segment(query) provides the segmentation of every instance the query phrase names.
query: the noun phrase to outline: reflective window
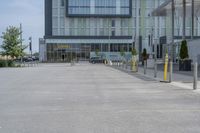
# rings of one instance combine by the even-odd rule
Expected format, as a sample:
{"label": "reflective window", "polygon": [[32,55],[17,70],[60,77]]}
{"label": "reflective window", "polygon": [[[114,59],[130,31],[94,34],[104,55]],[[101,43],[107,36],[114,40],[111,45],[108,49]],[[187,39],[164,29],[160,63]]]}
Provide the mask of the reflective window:
{"label": "reflective window", "polygon": [[[105,15],[130,15],[130,0],[120,0],[120,4],[117,4],[117,0],[93,0],[95,5],[91,6],[92,0],[68,0],[68,14],[71,15]],[[91,13],[92,9],[95,12]]]}
{"label": "reflective window", "polygon": [[60,3],[61,7],[64,7],[64,0],[60,0]]}

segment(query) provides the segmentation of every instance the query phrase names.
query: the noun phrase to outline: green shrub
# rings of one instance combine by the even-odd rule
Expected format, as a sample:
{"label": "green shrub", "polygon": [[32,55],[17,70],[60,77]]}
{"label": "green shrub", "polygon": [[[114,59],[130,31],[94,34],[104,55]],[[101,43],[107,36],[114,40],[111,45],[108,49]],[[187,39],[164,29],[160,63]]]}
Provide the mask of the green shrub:
{"label": "green shrub", "polygon": [[7,66],[7,62],[4,60],[0,60],[0,67],[6,67]]}
{"label": "green shrub", "polygon": [[96,56],[100,56],[99,55],[100,50],[98,49],[96,49],[95,52]]}
{"label": "green shrub", "polygon": [[124,57],[125,56],[125,52],[124,49],[120,49],[120,53],[121,57]]}
{"label": "green shrub", "polygon": [[134,47],[131,52],[132,54],[132,56],[136,56],[137,55],[137,51]]}
{"label": "green shrub", "polygon": [[14,61],[10,60],[5,61],[7,60],[0,60],[0,67],[15,67],[15,65]]}
{"label": "green shrub", "polygon": [[189,58],[188,52],[187,41],[185,40],[183,40],[181,44],[180,54],[180,58],[183,59],[185,59]]}
{"label": "green shrub", "polygon": [[14,61],[10,60],[8,60],[7,63],[8,63],[8,67],[15,67],[15,65]]}

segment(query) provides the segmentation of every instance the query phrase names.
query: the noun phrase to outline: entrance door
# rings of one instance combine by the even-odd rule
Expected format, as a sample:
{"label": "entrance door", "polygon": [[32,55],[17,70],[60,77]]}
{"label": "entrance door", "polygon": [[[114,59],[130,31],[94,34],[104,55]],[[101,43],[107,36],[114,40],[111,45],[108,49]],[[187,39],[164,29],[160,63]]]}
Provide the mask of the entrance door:
{"label": "entrance door", "polygon": [[65,55],[63,53],[62,58],[63,63],[65,60]]}
{"label": "entrance door", "polygon": [[88,61],[90,57],[90,51],[91,47],[90,44],[81,44],[80,55],[80,57],[81,55],[80,60],[84,61]]}

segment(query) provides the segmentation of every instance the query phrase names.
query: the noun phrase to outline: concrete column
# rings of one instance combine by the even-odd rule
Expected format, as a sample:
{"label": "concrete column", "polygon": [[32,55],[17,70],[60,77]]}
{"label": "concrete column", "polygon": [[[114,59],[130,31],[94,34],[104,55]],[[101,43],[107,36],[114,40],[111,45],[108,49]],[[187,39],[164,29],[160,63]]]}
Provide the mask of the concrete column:
{"label": "concrete column", "polygon": [[139,54],[140,50],[139,52],[139,44],[140,46],[139,42],[140,30],[139,24],[140,26],[140,18],[139,14],[140,10],[139,12],[140,8],[140,0],[136,0],[136,29],[135,42],[135,46]]}
{"label": "concrete column", "polygon": [[195,61],[194,66],[194,76],[193,89],[196,90],[197,89],[198,77],[198,65],[197,61]]}
{"label": "concrete column", "polygon": [[191,8],[191,12],[192,20],[191,33],[191,39],[193,39],[194,33],[194,0],[191,0],[191,6],[192,4]]}
{"label": "concrete column", "polygon": [[174,17],[175,9],[174,0],[172,0],[172,6],[171,4],[172,14],[172,35],[171,36],[172,40],[171,44],[171,48],[170,52],[171,50],[170,64],[170,69],[169,78],[169,82],[172,82],[173,72],[173,58],[174,52],[173,48],[175,47],[173,47],[174,43]]}

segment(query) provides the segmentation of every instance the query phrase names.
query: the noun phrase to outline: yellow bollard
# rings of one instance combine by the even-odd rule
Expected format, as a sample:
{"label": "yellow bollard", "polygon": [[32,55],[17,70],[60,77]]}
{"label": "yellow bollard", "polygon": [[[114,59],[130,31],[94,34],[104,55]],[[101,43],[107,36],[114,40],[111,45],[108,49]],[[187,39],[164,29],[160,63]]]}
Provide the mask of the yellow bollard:
{"label": "yellow bollard", "polygon": [[168,69],[168,56],[167,52],[165,58],[164,71],[164,81],[167,81],[167,77]]}
{"label": "yellow bollard", "polygon": [[131,63],[131,71],[133,72],[137,72],[137,62],[134,60],[132,60]]}

